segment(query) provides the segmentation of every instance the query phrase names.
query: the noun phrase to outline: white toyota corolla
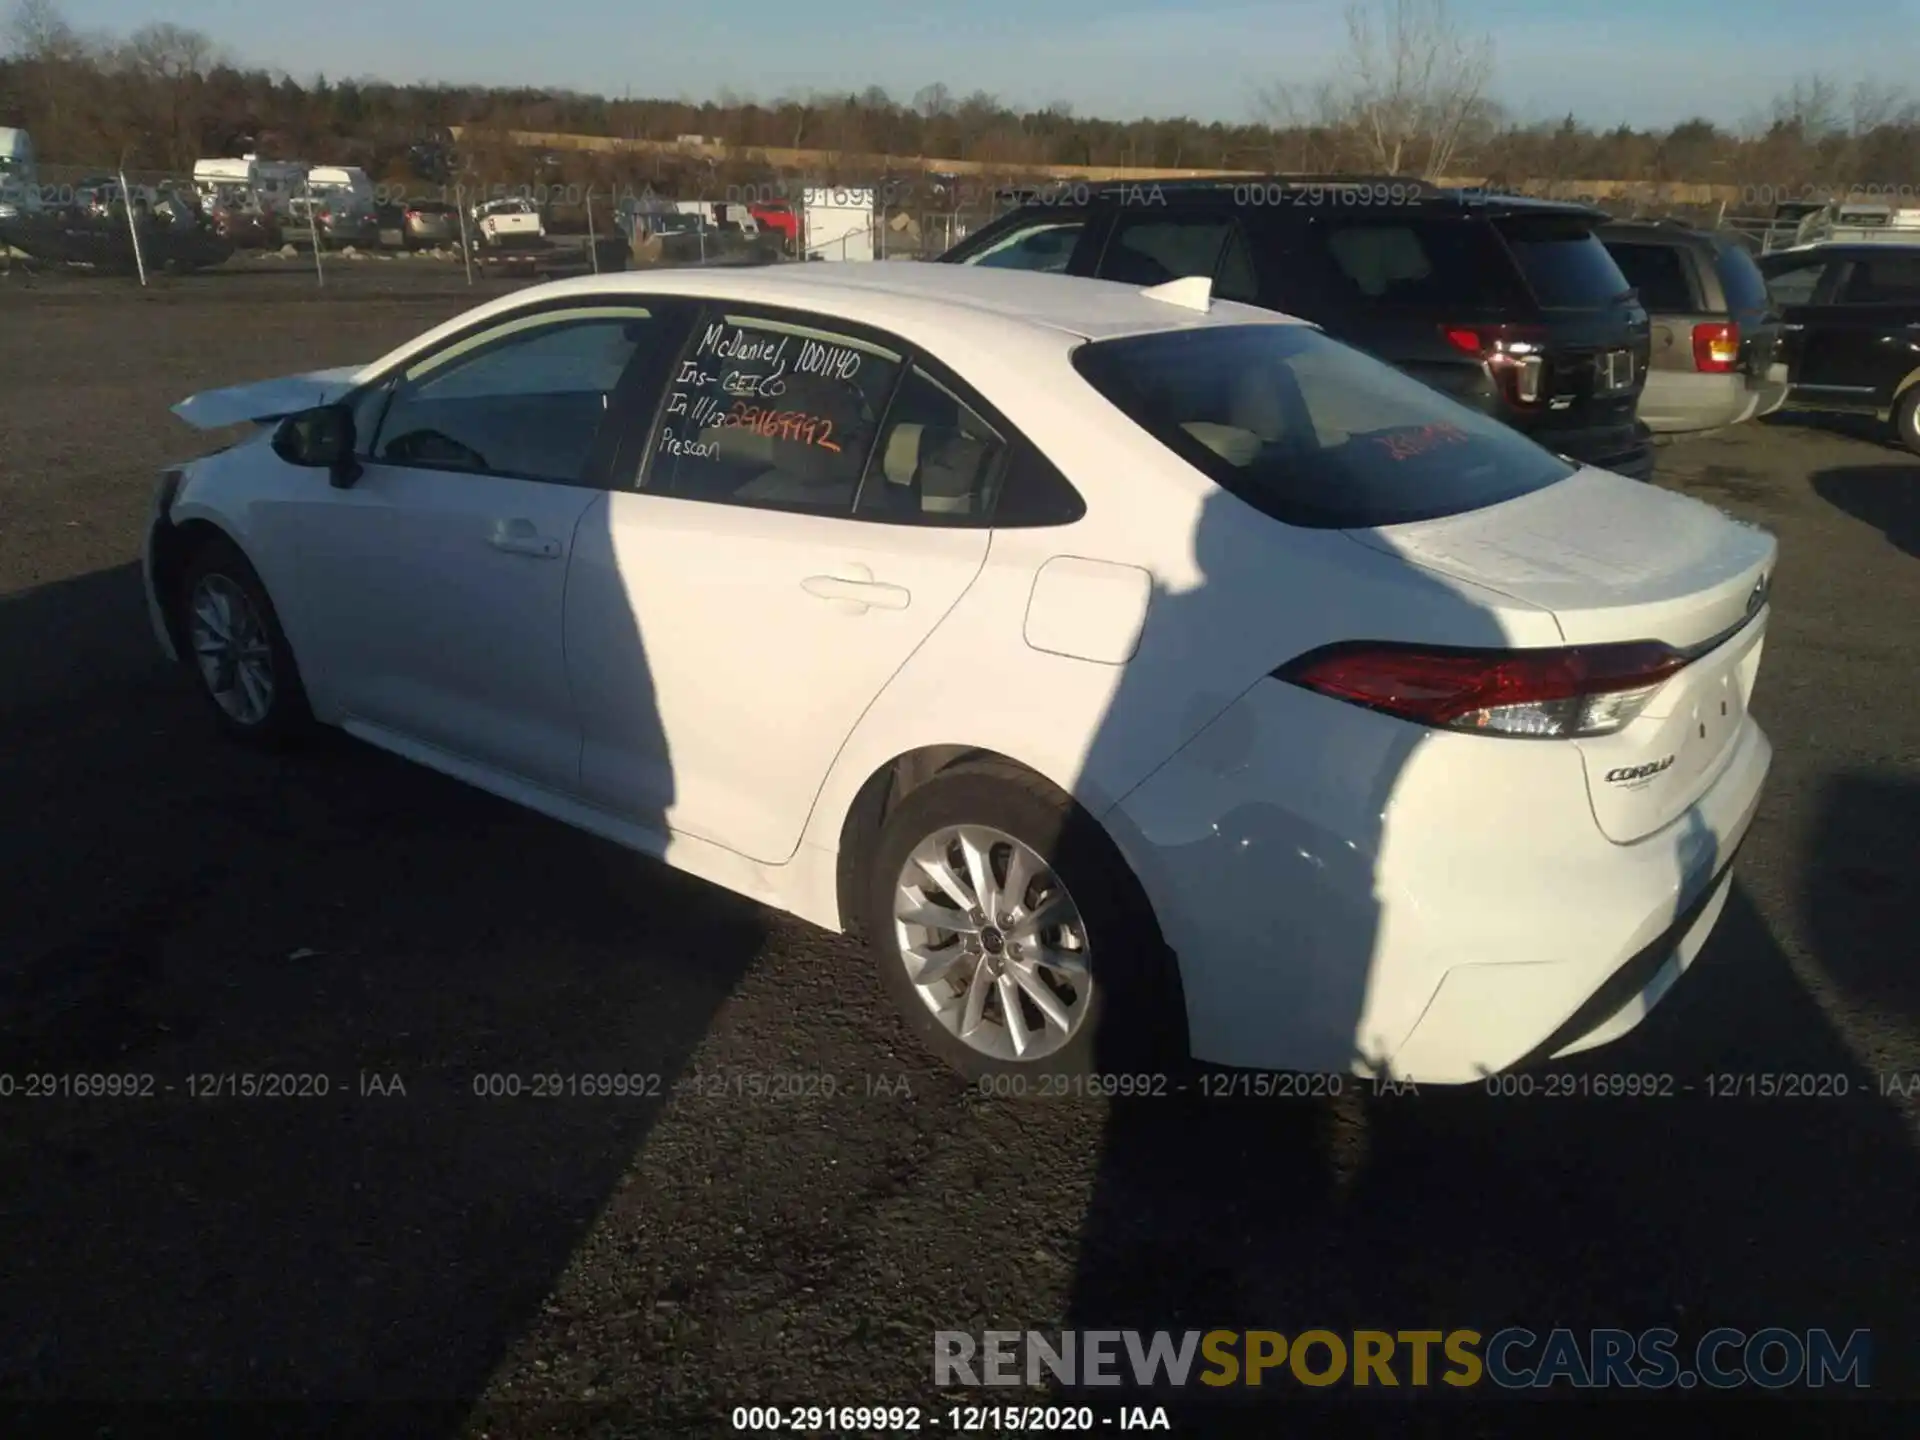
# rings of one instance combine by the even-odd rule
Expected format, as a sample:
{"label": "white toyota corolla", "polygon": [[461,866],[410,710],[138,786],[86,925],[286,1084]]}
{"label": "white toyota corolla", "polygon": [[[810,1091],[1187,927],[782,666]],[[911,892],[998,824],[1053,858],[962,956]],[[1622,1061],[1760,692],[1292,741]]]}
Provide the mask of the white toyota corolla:
{"label": "white toyota corolla", "polygon": [[203,428],[262,421],[250,438],[163,476],[145,556],[154,628],[235,735],[277,742],[318,721],[825,927],[866,936],[881,985],[928,1045],[962,1070],[1138,1071],[1177,1050],[1222,1065],[1458,1082],[1598,1045],[1631,1029],[1691,962],[1718,917],[1771,757],[1748,708],[1766,631],[1774,539],[1695,501],[1568,462],[1300,322],[1211,298],[1205,279],[1150,289],[982,268],[831,264],[608,276],[539,286],[481,306],[367,365],[197,395],[175,410]]}

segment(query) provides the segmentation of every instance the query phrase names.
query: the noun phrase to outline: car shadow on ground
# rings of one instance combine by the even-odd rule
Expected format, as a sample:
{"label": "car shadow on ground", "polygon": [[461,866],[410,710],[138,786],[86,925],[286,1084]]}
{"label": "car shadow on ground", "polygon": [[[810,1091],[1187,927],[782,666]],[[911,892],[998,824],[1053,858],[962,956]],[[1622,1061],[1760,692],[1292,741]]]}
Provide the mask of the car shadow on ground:
{"label": "car shadow on ground", "polygon": [[1807,915],[1818,946],[1818,962],[1847,996],[1856,1000],[1886,1023],[1920,1028],[1920,970],[1911,962],[1916,948],[1911,929],[1913,881],[1920,873],[1920,783],[1910,775],[1852,771],[1829,778],[1821,792],[1812,842],[1805,857]]}
{"label": "car shadow on ground", "polygon": [[11,1093],[1,1137],[0,1398],[10,1402],[383,1401],[360,1414],[285,1411],[272,1429],[429,1435],[453,1430],[513,1340],[526,1329],[646,1139],[713,1016],[762,947],[764,913],[749,903],[341,737],[289,756],[254,754],[217,738],[186,677],[160,662],[147,634],[137,571],[129,565],[0,600],[0,665],[22,682],[1,700],[0,871],[8,877],[7,947],[0,961],[0,1070]]}
{"label": "car shadow on ground", "polygon": [[[1879,1083],[1831,1030],[1737,882],[1714,938],[1671,998],[1626,1040],[1542,1071],[1531,1096],[1491,1094],[1482,1086],[1385,1096],[1356,1081],[1340,1099],[1175,1106],[1145,1100],[1115,1109],[1086,1222],[1069,1326],[1145,1330],[1445,1330],[1676,1329],[1684,1348],[1715,1327],[1872,1330],[1874,1394],[1912,1400],[1920,1385],[1909,1360],[1920,1319],[1911,1248],[1912,1197],[1920,1181],[1913,1137]],[[1320,1390],[1316,1398],[1344,1405],[1429,1406],[1447,1396],[1436,1371],[1431,1389]],[[1671,1093],[1651,1098],[1600,1098],[1577,1093],[1581,1077],[1673,1076]],[[1283,1366],[1262,1388],[1211,1401],[1224,1406],[1316,1400]],[[1740,1094],[1746,1075],[1803,1075],[1822,1093],[1769,1100]],[[1452,1398],[1518,1402],[1486,1382]],[[1202,1403],[1192,1388],[1160,1395],[1194,1415]],[[1897,930],[1875,952],[1894,954]]]}
{"label": "car shadow on ground", "polygon": [[1880,530],[1892,544],[1910,556],[1920,557],[1920,463],[1911,462],[1834,468],[1816,471],[1811,480],[1816,493],[1840,510]]}
{"label": "car shadow on ground", "polygon": [[[1687,1346],[1715,1327],[1872,1330],[1878,1388],[1920,1392],[1908,1355],[1920,1321],[1911,1245],[1912,1197],[1920,1187],[1920,1158],[1899,1110],[1829,1022],[1739,883],[1737,874],[1714,935],[1667,1000],[1623,1040],[1502,1082],[1397,1090],[1324,1074],[1335,1095],[1269,1099],[1184,1097],[1119,1099],[1109,1112],[1064,1327],[1124,1331],[1474,1331],[1673,1327]],[[1248,937],[1242,962],[1250,989],[1264,967],[1299,978],[1302,1004],[1351,1023],[1372,987],[1377,916],[1344,910],[1335,930],[1311,928],[1334,898],[1395,893],[1390,879],[1372,880],[1392,797],[1420,760],[1403,750],[1379,754],[1377,782],[1343,823],[1344,848],[1267,815],[1258,790],[1194,843],[1287,899],[1266,936]],[[1229,1405],[1328,1399],[1345,1405],[1450,1392],[1435,1365],[1428,1389],[1407,1386],[1403,1359],[1400,1390],[1357,1389],[1347,1380],[1315,1393],[1282,1367],[1259,1390],[1165,1390],[1159,1396],[1194,1414],[1209,1393]],[[1672,826],[1679,904],[1730,857],[1698,821]],[[1833,824],[1896,826],[1896,802],[1837,795]],[[1202,571],[1216,577],[1232,544],[1218,508],[1195,535]],[[1313,741],[1342,776],[1353,776],[1360,721]],[[1820,962],[1852,967],[1870,940],[1834,925]],[[1799,1075],[1806,1095],[1746,1096],[1747,1076]],[[1882,912],[1873,955],[1912,950],[1905,926]],[[1248,765],[1246,738],[1216,747],[1224,764]],[[1328,1007],[1320,969],[1351,979]],[[1205,586],[1163,600],[1174,607],[1204,605]],[[1144,702],[1128,677],[1114,706]],[[1435,588],[1435,610],[1470,603]],[[1292,878],[1293,856],[1311,869],[1311,883]]]}

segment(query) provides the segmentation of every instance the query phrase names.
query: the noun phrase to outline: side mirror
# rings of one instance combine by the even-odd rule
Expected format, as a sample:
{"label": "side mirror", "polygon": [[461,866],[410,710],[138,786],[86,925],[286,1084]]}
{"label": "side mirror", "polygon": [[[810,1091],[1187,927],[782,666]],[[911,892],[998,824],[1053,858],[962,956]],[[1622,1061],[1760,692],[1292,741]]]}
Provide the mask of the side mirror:
{"label": "side mirror", "polygon": [[361,471],[354,457],[356,436],[353,412],[345,405],[334,404],[318,407],[290,416],[281,423],[273,438],[272,448],[286,463],[309,468],[324,468],[330,470],[330,483],[336,488],[348,488],[359,478]]}

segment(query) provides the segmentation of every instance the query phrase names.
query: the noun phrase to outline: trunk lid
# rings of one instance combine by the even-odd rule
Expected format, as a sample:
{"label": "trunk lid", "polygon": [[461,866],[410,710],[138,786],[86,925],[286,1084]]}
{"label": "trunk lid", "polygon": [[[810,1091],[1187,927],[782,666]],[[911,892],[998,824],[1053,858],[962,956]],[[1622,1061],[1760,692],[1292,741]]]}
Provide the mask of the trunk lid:
{"label": "trunk lid", "polygon": [[1347,532],[1357,543],[1398,556],[1412,566],[1474,584],[1550,611],[1570,646],[1656,640],[1694,657],[1665,682],[1636,719],[1614,735],[1572,741],[1582,753],[1595,822],[1610,839],[1626,844],[1671,823],[1706,790],[1730,755],[1744,720],[1760,660],[1777,543],[1770,534],[1694,500],[1589,468],[1558,484],[1506,502],[1442,519]]}

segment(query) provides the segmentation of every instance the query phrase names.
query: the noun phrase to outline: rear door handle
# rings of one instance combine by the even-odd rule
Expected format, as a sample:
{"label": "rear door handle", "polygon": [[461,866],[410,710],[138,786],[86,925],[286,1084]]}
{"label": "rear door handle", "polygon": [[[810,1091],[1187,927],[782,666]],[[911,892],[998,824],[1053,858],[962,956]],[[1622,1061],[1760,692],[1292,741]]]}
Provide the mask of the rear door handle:
{"label": "rear door handle", "polygon": [[1806,328],[1804,323],[1796,322],[1783,322],[1780,328],[1783,330],[1795,332],[1802,331]]}
{"label": "rear door handle", "polygon": [[508,553],[526,555],[538,558],[557,558],[562,554],[559,540],[540,536],[531,521],[526,519],[496,520],[488,543],[495,549]]}
{"label": "rear door handle", "polygon": [[904,588],[875,580],[866,565],[848,565],[838,574],[809,576],[802,581],[802,587],[809,595],[833,602],[850,613],[858,613],[870,608],[902,610],[908,607],[911,593]]}

